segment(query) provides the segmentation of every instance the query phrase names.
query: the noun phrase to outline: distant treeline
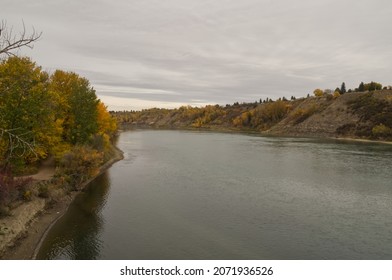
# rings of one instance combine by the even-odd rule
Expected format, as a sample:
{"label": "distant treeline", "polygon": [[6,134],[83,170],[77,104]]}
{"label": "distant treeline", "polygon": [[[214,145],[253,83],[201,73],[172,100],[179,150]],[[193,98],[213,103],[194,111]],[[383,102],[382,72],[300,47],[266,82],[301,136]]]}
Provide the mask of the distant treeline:
{"label": "distant treeline", "polygon": [[374,91],[383,89],[386,90],[391,90],[392,86],[385,86],[383,87],[381,83],[373,82],[367,83],[361,82],[358,87],[354,89],[350,89],[346,90],[346,86],[344,81],[339,88],[338,86],[333,92],[331,89],[320,90],[322,89],[315,89],[313,93],[314,93],[315,96],[321,96],[324,94],[329,94],[333,93],[335,95],[339,95],[343,94],[347,92],[349,93],[354,92],[359,92]]}

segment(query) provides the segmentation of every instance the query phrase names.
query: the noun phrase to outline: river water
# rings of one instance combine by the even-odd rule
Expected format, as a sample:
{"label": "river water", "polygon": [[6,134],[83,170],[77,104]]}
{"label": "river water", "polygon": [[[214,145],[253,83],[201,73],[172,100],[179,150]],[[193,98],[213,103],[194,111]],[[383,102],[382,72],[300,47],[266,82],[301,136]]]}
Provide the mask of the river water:
{"label": "river water", "polygon": [[125,159],[117,163],[104,174],[93,181],[85,192],[78,196],[67,212],[52,228],[45,239],[38,255],[38,259],[392,259],[392,145],[297,138],[263,137],[251,135],[222,133],[170,131],[128,131],[121,134],[118,145],[125,153]]}

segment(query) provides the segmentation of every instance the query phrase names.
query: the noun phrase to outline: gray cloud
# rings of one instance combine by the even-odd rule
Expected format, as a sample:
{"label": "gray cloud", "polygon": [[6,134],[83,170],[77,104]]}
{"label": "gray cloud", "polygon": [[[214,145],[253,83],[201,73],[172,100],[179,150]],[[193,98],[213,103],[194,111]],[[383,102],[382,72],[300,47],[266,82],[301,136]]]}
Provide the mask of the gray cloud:
{"label": "gray cloud", "polygon": [[[356,87],[360,81],[376,80],[384,84],[391,84],[392,38],[390,34],[392,2],[380,0],[322,0],[318,1],[258,0],[198,0],[179,0],[107,1],[103,0],[59,1],[38,0],[34,1],[3,0],[2,16],[17,28],[23,20],[44,33],[43,38],[32,52],[25,52],[48,70],[59,68],[77,72],[87,77],[105,102],[111,107],[133,109],[135,99],[139,100],[139,108],[146,100],[146,106],[162,106],[179,104],[230,103],[237,101],[252,101],[267,97],[277,98],[283,96],[304,96],[315,88],[334,88],[344,81],[348,87]],[[121,104],[109,104],[120,98]]]}

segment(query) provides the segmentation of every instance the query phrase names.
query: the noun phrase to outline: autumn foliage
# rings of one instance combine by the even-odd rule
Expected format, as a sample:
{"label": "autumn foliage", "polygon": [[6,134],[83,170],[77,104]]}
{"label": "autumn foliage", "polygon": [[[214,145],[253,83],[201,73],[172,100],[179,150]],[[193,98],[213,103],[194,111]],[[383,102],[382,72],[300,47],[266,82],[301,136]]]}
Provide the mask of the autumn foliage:
{"label": "autumn foliage", "polygon": [[64,183],[68,184],[74,188],[84,180],[96,174],[98,166],[102,164],[111,152],[112,148],[111,142],[117,131],[116,121],[109,114],[106,107],[97,97],[95,91],[88,80],[75,73],[57,70],[51,75],[38,66],[30,58],[12,56],[0,62],[0,210],[11,201],[19,198],[24,199],[30,199],[32,194],[29,189],[23,189],[22,186],[28,187],[27,181],[15,179],[15,175],[22,174],[48,157],[55,157],[59,172],[64,175]]}
{"label": "autumn foliage", "polygon": [[346,91],[345,83],[334,91],[330,89],[316,89],[313,96],[309,95],[303,98],[296,98],[292,96],[289,100],[284,97],[274,101],[269,98],[250,103],[237,103],[224,105],[210,105],[203,107],[182,106],[176,109],[165,109],[155,108],[138,111],[128,111],[110,112],[124,129],[137,127],[142,128],[206,129],[217,130],[232,130],[273,133],[290,133],[297,136],[296,129],[313,133],[322,133],[323,138],[326,135],[345,137],[355,137],[371,139],[392,140],[392,87],[387,87],[382,90],[374,90],[374,88],[380,88],[380,84],[374,83],[365,84],[370,89],[365,93],[350,89]]}
{"label": "autumn foliage", "polygon": [[59,171],[56,175],[62,179],[65,184],[63,187],[69,186],[72,189],[78,189],[82,183],[89,179],[98,174],[99,168],[103,162],[103,152],[100,152],[90,147],[86,146],[75,146],[68,152],[63,156],[60,162],[59,167],[60,167]]}
{"label": "autumn foliage", "polygon": [[105,144],[101,149],[108,149],[111,139],[116,131],[116,122],[111,118],[104,105],[97,97],[88,80],[72,72],[67,72],[59,70],[50,75],[44,71],[28,58],[11,57],[1,62],[0,67],[0,126],[3,133],[0,139],[0,159],[3,166],[18,168],[46,158],[51,154],[59,159],[75,145],[89,145],[97,134],[104,139]]}

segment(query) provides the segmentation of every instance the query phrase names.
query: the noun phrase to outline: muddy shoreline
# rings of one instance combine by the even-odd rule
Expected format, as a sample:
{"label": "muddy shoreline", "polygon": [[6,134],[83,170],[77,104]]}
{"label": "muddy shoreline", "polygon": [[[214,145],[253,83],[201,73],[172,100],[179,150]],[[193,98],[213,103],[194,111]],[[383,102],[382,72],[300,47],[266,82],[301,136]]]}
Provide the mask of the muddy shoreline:
{"label": "muddy shoreline", "polygon": [[[97,177],[103,173],[114,164],[114,163],[123,159],[123,152],[117,148],[115,148],[115,154],[113,158],[100,167],[100,171],[97,175],[82,184],[80,191],[76,191],[64,196],[60,201],[50,207],[46,204],[42,205],[36,209],[36,213],[33,217],[26,220],[24,225],[20,226],[20,232],[13,232],[15,238],[8,243],[0,256],[0,259],[7,260],[24,260],[35,259],[35,258],[46,235],[54,224],[66,213],[69,206],[74,200],[77,195],[81,193],[86,186]],[[15,219],[13,215],[10,219]]]}

